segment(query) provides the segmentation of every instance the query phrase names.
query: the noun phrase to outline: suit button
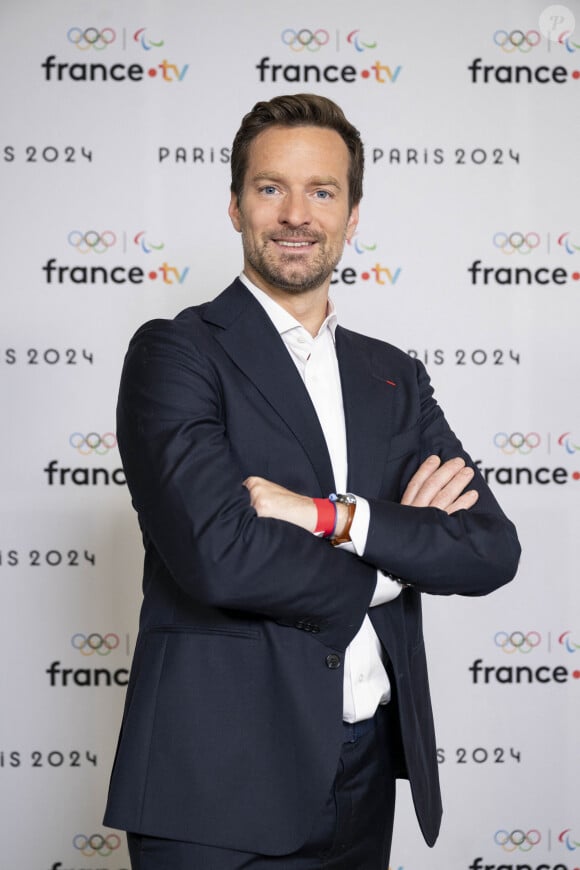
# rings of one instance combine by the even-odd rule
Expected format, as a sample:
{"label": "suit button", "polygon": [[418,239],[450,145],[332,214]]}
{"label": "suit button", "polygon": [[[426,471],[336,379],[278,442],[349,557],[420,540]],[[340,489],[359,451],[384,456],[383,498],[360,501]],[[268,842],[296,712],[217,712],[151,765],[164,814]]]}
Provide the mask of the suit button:
{"label": "suit button", "polygon": [[326,658],[326,664],[329,669],[336,669],[340,668],[341,664],[341,658],[336,654],[329,654]]}
{"label": "suit button", "polygon": [[295,628],[306,631],[307,632],[318,633],[320,630],[319,626],[313,623],[309,622],[305,620],[298,620],[294,625]]}

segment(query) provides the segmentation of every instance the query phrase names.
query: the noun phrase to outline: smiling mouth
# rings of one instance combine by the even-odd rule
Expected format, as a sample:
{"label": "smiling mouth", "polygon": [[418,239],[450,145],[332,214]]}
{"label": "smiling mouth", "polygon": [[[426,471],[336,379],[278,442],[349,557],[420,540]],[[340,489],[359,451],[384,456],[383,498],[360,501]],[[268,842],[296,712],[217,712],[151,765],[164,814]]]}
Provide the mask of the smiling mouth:
{"label": "smiling mouth", "polygon": [[316,242],[312,240],[304,240],[300,241],[292,240],[277,239],[273,239],[276,245],[288,249],[299,250],[303,250],[311,248]]}

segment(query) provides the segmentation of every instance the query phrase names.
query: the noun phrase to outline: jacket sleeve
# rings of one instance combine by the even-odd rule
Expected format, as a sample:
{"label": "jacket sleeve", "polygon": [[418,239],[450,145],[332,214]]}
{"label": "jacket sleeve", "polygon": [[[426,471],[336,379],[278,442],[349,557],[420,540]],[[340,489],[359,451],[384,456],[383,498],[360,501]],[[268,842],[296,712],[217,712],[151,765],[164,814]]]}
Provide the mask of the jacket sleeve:
{"label": "jacket sleeve", "polygon": [[354,555],[337,550],[298,527],[278,520],[258,518],[242,483],[243,476],[229,443],[220,377],[214,361],[217,344],[201,320],[193,330],[173,321],[153,321],[140,329],[130,344],[122,375],[117,412],[117,436],[128,484],[145,535],[150,539],[175,581],[193,600],[209,606],[229,608],[268,616],[284,624],[295,625],[306,619],[322,643],[343,650],[360,627],[374,590],[376,579],[374,568]]}
{"label": "jacket sleeve", "polygon": [[444,594],[483,595],[510,581],[516,573],[520,554],[520,546],[514,526],[504,514],[481,474],[450,428],[434,398],[429,379],[424,366],[416,360],[417,368],[418,409],[420,444],[408,477],[428,455],[437,454],[443,461],[461,455],[467,465],[475,469],[475,476],[468,488],[477,490],[480,498],[472,508],[449,515],[440,509],[405,506],[393,501],[370,499],[370,522],[364,558],[380,569],[401,579],[421,592]]}

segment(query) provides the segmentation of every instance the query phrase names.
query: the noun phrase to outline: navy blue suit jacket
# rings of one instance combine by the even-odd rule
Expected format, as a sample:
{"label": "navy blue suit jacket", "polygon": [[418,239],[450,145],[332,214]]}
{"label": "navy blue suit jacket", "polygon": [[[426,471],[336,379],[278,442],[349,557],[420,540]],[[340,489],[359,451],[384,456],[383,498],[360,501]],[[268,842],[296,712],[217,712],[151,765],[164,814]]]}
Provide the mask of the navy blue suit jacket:
{"label": "navy blue suit jacket", "polygon": [[173,320],[148,322],[133,338],[125,361],[118,407],[118,442],[145,546],[144,595],[139,632],[105,819],[107,825],[145,834],[270,854],[287,854],[303,845],[332,785],[342,744],[342,667],[335,667],[368,611],[378,567],[410,583],[398,598],[369,612],[386,652],[401,728],[400,774],[409,777],[418,818],[427,843],[436,841],[441,813],[435,743],[422,632],[420,593],[479,595],[508,582],[515,572],[520,551],[515,531],[477,471],[474,483],[480,497],[474,508],[450,516],[438,509],[402,506],[399,502],[408,480],[426,455],[467,456],[436,403],[423,366],[392,346],[337,327],[336,341],[345,409],[348,453],[348,490],[369,499],[370,525],[364,558],[339,550],[292,524],[256,517],[242,480],[256,474],[308,496],[323,497],[335,489],[330,459],[316,413],[296,367],[264,310],[238,280],[213,301],[184,311]]}

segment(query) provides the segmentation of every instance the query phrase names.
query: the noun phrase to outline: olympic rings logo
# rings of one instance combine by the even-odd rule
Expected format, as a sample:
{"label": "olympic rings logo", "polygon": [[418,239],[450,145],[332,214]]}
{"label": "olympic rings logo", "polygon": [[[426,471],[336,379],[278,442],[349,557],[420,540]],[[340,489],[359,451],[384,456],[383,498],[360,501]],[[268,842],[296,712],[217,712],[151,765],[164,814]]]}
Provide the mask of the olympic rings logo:
{"label": "olympic rings logo", "polygon": [[76,248],[80,253],[85,254],[91,252],[99,254],[103,253],[115,244],[117,240],[115,233],[111,231],[106,231],[99,233],[93,229],[83,233],[77,230],[73,230],[67,235],[67,240],[70,245]]}
{"label": "olympic rings logo", "polygon": [[503,830],[499,830],[494,834],[494,842],[508,852],[512,852],[518,849],[525,852],[529,851],[541,841],[541,836],[540,832],[534,829],[528,831],[527,833],[517,829],[510,832]]}
{"label": "olympic rings logo", "polygon": [[523,53],[528,53],[541,42],[541,34],[537,31],[531,30],[526,33],[520,30],[513,30],[509,33],[503,30],[499,30],[494,33],[493,39],[495,44],[507,53],[511,53],[517,50]]}
{"label": "olympic rings logo", "polygon": [[97,854],[103,857],[107,857],[120,847],[121,843],[121,838],[116,834],[113,833],[106,836],[99,834],[92,834],[88,837],[83,834],[77,834],[73,839],[73,847],[78,850],[86,857],[90,857]]}
{"label": "olympic rings logo", "polygon": [[541,240],[539,235],[534,232],[524,234],[520,232],[512,232],[509,235],[503,232],[494,233],[493,240],[494,246],[500,248],[504,254],[510,255],[516,252],[523,254],[528,254],[535,248],[539,246]]}
{"label": "olympic rings logo", "polygon": [[306,49],[312,52],[318,51],[322,47],[327,44],[330,38],[329,33],[325,30],[319,29],[314,31],[304,28],[298,31],[290,29],[286,29],[282,32],[281,37],[283,43],[291,48],[293,51],[300,52]]}
{"label": "olympic rings logo", "polygon": [[103,636],[97,633],[92,633],[87,636],[77,633],[71,639],[71,645],[85,656],[90,656],[96,653],[102,656],[108,655],[119,646],[120,640],[118,635],[110,633]]}
{"label": "olympic rings logo", "polygon": [[520,432],[516,432],[509,434],[503,432],[499,432],[494,435],[493,441],[494,445],[507,455],[511,455],[517,452],[523,455],[527,455],[541,444],[541,438],[538,433],[532,432],[525,435]]}
{"label": "olympic rings logo", "polygon": [[89,455],[93,453],[100,455],[104,455],[117,446],[116,434],[109,432],[100,435],[95,432],[89,432],[86,436],[78,432],[73,432],[69,438],[69,444],[74,448],[82,455]]}
{"label": "olympic rings logo", "polygon": [[100,31],[94,27],[90,27],[83,30],[77,27],[71,27],[67,33],[67,39],[79,49],[84,51],[93,48],[96,50],[102,50],[115,41],[116,37],[115,31],[111,28],[105,28]]}
{"label": "olympic rings logo", "polygon": [[513,631],[508,636],[507,632],[497,632],[494,638],[495,644],[508,654],[512,654],[517,651],[526,654],[541,643],[541,635],[535,631],[531,631],[525,634],[520,631]]}

